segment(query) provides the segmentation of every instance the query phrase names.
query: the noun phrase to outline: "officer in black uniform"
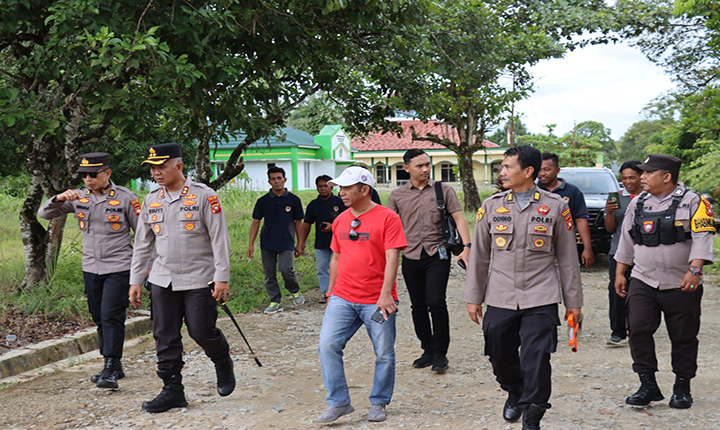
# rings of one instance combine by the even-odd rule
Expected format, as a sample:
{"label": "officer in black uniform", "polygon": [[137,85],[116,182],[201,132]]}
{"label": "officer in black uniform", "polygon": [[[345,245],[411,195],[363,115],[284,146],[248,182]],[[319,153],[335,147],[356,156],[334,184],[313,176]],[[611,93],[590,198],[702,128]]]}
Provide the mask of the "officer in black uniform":
{"label": "officer in black uniform", "polygon": [[[228,293],[230,240],[224,215],[216,192],[203,184],[195,182],[184,176],[180,145],[173,143],[150,146],[146,163],[150,164],[153,177],[160,187],[146,196],[138,224],[130,277],[130,301],[136,306],[141,303],[141,284],[145,276],[145,267],[153,252],[153,243],[157,252],[148,281],[151,288],[153,320],[153,332],[156,343],[158,366],[157,374],[164,382],[163,390],[155,399],[142,405],[143,410],[155,413],[187,405],[181,373],[183,366],[181,329],[184,321],[191,338],[199,344],[215,365],[217,378],[217,391],[222,397],[231,394],[236,384],[228,343],[222,331],[216,327],[218,301],[227,300]],[[207,285],[209,281],[214,281],[214,290]]]}
{"label": "officer in black uniform", "polygon": [[[663,154],[651,154],[638,168],[642,170],[641,185],[645,191],[629,204],[622,226],[622,234],[615,257],[617,262],[615,286],[618,296],[627,297],[629,341],[634,371],[639,374],[641,388],[625,400],[628,405],[642,406],[664,399],[655,377],[658,367],[655,352],[654,334],[658,328],[663,314],[671,344],[672,369],[676,376],[669,407],[685,409],[691,407],[690,380],[696,375],[702,292],[702,266],[713,263],[713,236],[715,229],[712,208],[709,202],[696,193],[688,190],[677,180],[682,162],[678,158]],[[623,274],[633,264],[629,285]]]}
{"label": "officer in black uniform", "polygon": [[89,379],[100,388],[118,388],[118,380],[125,376],[121,363],[125,330],[126,309],[128,305],[129,272],[132,255],[132,248],[130,230],[135,231],[140,210],[140,204],[136,195],[126,188],[114,184],[111,180],[110,158],[107,153],[89,153],[81,155],[77,172],[82,178],[86,187],[80,190],[70,189],[47,200],[40,208],[38,214],[42,218],[51,219],[74,212],[83,235],[83,252],[82,269],[89,309],[98,332],[100,353],[105,359],[104,369]]}

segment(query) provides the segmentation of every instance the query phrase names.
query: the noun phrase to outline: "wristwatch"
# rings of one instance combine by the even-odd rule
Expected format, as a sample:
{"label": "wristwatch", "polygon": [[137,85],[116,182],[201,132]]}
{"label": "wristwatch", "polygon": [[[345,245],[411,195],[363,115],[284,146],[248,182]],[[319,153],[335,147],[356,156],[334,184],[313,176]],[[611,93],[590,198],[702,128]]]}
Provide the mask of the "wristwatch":
{"label": "wristwatch", "polygon": [[688,269],[691,274],[697,276],[702,276],[702,268],[698,266],[690,266],[690,268]]}
{"label": "wristwatch", "polygon": [[473,243],[467,243],[463,245],[465,248],[471,248],[472,244]]}

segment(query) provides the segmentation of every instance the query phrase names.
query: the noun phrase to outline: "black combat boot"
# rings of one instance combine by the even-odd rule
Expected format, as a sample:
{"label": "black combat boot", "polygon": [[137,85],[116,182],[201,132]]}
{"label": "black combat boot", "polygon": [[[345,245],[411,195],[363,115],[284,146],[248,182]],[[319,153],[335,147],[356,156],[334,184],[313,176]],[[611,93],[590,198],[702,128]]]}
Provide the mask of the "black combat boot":
{"label": "black combat boot", "polygon": [[673,387],[673,394],[671,397],[669,404],[670,407],[681,409],[686,409],[691,407],[693,400],[690,391],[690,379],[684,378],[676,375],[675,383]]}
{"label": "black combat boot", "polygon": [[124,378],[125,374],[122,368],[121,361],[119,358],[105,357],[105,366],[101,372],[90,378],[92,382],[94,378],[98,388],[118,388],[117,380]]}
{"label": "black combat boot", "polygon": [[522,430],[540,430],[540,422],[546,410],[547,409],[543,407],[535,404],[531,404],[524,412]]}
{"label": "black combat boot", "polygon": [[664,398],[657,384],[654,372],[640,373],[639,378],[641,382],[641,386],[636,393],[626,398],[626,403],[630,405],[639,406],[646,406],[652,401],[659,401],[664,399]]}
{"label": "black combat boot", "polygon": [[162,378],[165,384],[160,394],[153,400],[142,404],[142,409],[151,413],[157,413],[164,412],[172,408],[184,407],[188,405],[188,403],[184,395],[184,387],[182,384],[182,378],[180,374]]}
{"label": "black combat boot", "polygon": [[504,405],[503,412],[503,418],[508,422],[515,422],[521,418],[523,410],[518,405],[520,399],[523,393],[524,389],[524,383],[508,392],[508,397]]}
{"label": "black combat boot", "polygon": [[236,386],[236,381],[233,369],[233,359],[228,355],[227,357],[216,361],[215,366],[217,378],[217,390],[220,396],[228,396],[233,392]]}

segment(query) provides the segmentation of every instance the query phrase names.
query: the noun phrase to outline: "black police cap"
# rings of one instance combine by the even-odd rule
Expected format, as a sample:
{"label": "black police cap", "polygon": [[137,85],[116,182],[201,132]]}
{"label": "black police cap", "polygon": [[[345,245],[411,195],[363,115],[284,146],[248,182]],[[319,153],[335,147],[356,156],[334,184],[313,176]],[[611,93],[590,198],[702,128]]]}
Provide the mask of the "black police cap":
{"label": "black police cap", "polygon": [[99,152],[89,153],[83,154],[79,156],[79,166],[76,172],[79,173],[92,173],[96,172],[105,166],[105,167],[109,167],[110,161],[109,153]]}
{"label": "black police cap", "polygon": [[148,155],[146,160],[141,163],[143,164],[147,163],[154,165],[160,165],[170,159],[182,157],[182,154],[180,145],[176,143],[166,143],[152,146],[148,150]]}
{"label": "black police cap", "polygon": [[679,173],[682,162],[679,158],[664,154],[650,154],[642,164],[637,165],[637,168],[646,171],[666,170],[677,175]]}

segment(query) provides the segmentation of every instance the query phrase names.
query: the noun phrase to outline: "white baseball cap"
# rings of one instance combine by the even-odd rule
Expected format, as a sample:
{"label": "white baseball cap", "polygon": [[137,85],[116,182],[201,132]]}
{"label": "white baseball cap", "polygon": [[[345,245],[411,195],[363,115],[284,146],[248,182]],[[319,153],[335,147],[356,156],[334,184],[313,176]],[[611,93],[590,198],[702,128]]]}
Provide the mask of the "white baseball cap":
{"label": "white baseball cap", "polygon": [[344,186],[348,186],[360,183],[368,185],[372,187],[375,185],[375,181],[370,171],[364,168],[357,166],[352,166],[345,169],[340,176],[327,182],[331,185]]}

